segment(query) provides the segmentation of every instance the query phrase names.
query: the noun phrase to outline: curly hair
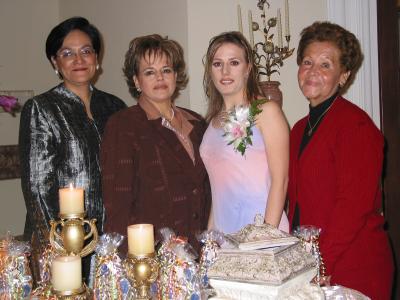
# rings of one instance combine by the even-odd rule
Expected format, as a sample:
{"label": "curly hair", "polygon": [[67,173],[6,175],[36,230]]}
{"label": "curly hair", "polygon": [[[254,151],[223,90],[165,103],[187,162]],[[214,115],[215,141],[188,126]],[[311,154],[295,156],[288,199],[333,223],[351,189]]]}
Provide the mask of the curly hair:
{"label": "curly hair", "polygon": [[185,70],[186,66],[184,59],[184,53],[183,49],[178,42],[168,39],[168,37],[163,37],[157,34],[153,34],[151,35],[143,36],[135,38],[130,42],[128,50],[125,55],[125,60],[123,70],[124,76],[132,96],[137,99],[139,97],[140,93],[134,82],[133,77],[139,75],[139,67],[141,59],[146,59],[155,56],[155,57],[165,55],[169,63],[171,63],[173,70],[177,73],[176,88],[172,96],[172,102],[179,96],[181,90],[185,88],[188,82],[188,77]]}
{"label": "curly hair", "polygon": [[345,85],[339,88],[339,93],[343,93],[352,83],[358,70],[362,63],[363,57],[359,41],[353,33],[336,24],[328,22],[314,22],[313,24],[303,29],[300,35],[301,37],[297,51],[297,64],[300,65],[304,57],[304,51],[312,42],[330,42],[338,48],[340,52],[340,64],[344,72],[350,71],[350,75]]}
{"label": "curly hair", "polygon": [[258,82],[257,75],[257,70],[254,64],[254,57],[252,48],[242,33],[235,31],[221,33],[210,40],[208,49],[205,58],[204,65],[205,69],[203,79],[203,84],[204,90],[209,102],[206,118],[207,122],[209,122],[222,111],[224,103],[222,96],[213,83],[211,75],[212,71],[212,63],[217,50],[224,44],[228,43],[233,44],[243,49],[245,58],[250,67],[246,89],[246,93],[247,101],[252,102],[258,97],[262,95]]}

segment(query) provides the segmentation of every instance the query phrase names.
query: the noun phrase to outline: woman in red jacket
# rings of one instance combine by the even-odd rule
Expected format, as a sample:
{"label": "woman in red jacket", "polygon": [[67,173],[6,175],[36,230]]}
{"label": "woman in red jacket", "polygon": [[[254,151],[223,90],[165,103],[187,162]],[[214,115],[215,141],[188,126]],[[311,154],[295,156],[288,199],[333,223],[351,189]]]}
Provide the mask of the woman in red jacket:
{"label": "woman in red jacket", "polygon": [[310,103],[310,113],[293,126],[290,139],[289,218],[292,226],[309,224],[321,228],[320,249],[327,268],[327,275],[331,275],[331,284],[339,284],[360,291],[373,299],[390,299],[393,273],[393,264],[392,255],[387,236],[383,228],[384,220],[380,212],[381,202],[380,178],[382,169],[384,137],[365,112],[341,96],[343,92],[351,82],[362,60],[362,55],[359,43],[354,35],[338,25],[326,22],[316,22],[302,31],[297,55],[299,88]]}

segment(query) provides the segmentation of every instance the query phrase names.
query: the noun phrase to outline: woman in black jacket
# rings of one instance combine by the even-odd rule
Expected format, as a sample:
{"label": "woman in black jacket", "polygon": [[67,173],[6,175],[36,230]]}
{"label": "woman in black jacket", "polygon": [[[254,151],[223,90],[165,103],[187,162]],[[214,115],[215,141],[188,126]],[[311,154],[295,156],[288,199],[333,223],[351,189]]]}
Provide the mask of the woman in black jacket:
{"label": "woman in black jacket", "polygon": [[[86,215],[88,219],[97,218],[97,230],[102,233],[104,212],[101,188],[99,153],[101,138],[107,119],[115,112],[125,107],[125,103],[117,97],[96,89],[91,83],[99,67],[98,57],[101,49],[100,32],[84,18],[75,17],[66,20],[53,28],[46,41],[46,55],[62,83],[48,91],[27,101],[22,110],[19,139],[22,172],[21,181],[27,212],[24,236],[26,240],[31,241],[33,248],[33,262],[35,279],[39,279],[38,275],[37,260],[49,241],[50,220],[58,219],[59,207],[58,190],[71,184],[84,189],[84,200]],[[84,277],[89,275],[89,258],[84,261]]]}

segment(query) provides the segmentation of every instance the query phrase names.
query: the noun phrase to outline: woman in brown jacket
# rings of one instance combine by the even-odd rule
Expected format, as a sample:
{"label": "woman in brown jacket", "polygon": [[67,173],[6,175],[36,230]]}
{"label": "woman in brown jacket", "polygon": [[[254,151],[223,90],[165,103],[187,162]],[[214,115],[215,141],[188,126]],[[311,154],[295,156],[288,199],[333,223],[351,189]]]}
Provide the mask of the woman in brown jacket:
{"label": "woman in brown jacket", "polygon": [[195,234],[206,228],[210,204],[207,174],[199,154],[199,148],[206,125],[202,117],[192,111],[175,106],[174,101],[188,82],[182,48],[177,42],[154,34],[133,39],[126,54],[124,66],[124,74],[131,93],[137,100],[137,104],[114,115],[107,124],[101,150],[103,185],[103,194],[106,212],[105,231],[114,231],[125,235],[127,225],[139,223],[152,223],[156,232],[163,227],[168,227],[174,230],[177,234],[189,237],[189,242],[196,245]]}

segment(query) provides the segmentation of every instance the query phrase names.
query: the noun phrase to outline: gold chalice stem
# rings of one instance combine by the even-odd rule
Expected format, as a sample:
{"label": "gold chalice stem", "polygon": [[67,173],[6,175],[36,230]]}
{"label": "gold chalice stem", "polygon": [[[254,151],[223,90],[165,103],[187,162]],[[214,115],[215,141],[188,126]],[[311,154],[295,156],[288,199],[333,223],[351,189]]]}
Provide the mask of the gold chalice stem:
{"label": "gold chalice stem", "polygon": [[138,293],[137,299],[151,299],[150,290],[150,285],[157,279],[159,267],[155,258],[155,253],[150,254],[141,256],[136,256],[128,254],[128,256],[124,263],[127,274],[127,276],[133,284],[133,286],[137,289]]}

